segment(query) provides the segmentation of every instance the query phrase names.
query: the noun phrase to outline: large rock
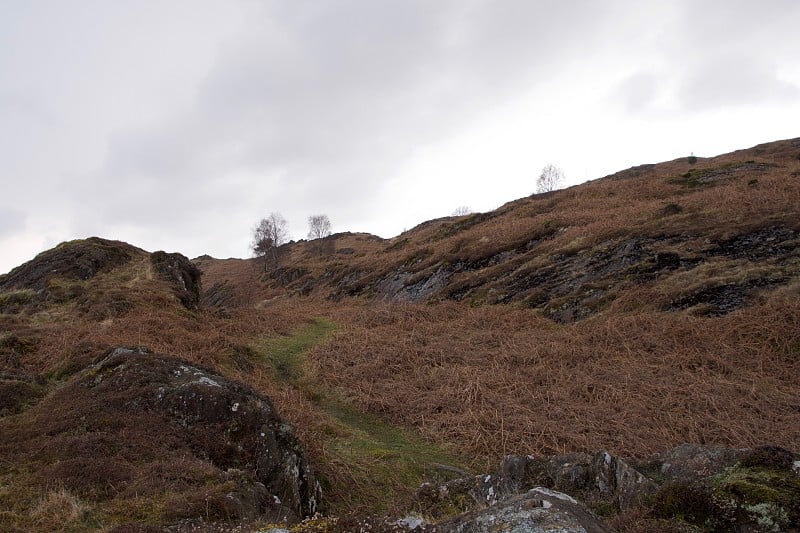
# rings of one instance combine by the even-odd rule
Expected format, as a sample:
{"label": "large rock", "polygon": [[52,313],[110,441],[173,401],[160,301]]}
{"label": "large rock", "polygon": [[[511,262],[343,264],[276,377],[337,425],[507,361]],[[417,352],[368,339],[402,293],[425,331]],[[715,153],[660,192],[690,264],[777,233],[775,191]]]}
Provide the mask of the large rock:
{"label": "large rock", "polygon": [[601,452],[594,455],[575,453],[544,458],[529,456],[507,456],[495,474],[474,477],[450,482],[437,492],[427,488],[420,491],[423,500],[432,510],[464,507],[463,502],[484,502],[491,505],[511,495],[523,493],[538,486],[542,486],[569,494],[592,504],[601,503],[605,506],[611,505],[614,509],[625,510],[645,503],[658,489],[658,485],[621,459],[606,452]]}
{"label": "large rock", "polygon": [[186,257],[178,253],[169,253],[162,251],[156,251],[151,254],[150,258],[152,266],[158,277],[170,283],[174,293],[185,308],[192,310],[197,309],[200,300],[201,290],[201,271]]}
{"label": "large rock", "polygon": [[171,356],[151,353],[142,348],[88,349],[80,364],[67,365],[47,384],[24,380],[21,374],[0,373],[0,416],[0,431],[0,463],[26,466],[26,480],[45,489],[57,486],[98,509],[124,509],[136,502],[137,509],[151,509],[146,513],[130,514],[130,520],[171,525],[185,520],[210,522],[257,519],[278,522],[293,522],[316,513],[321,494],[305,450],[290,426],[278,416],[270,400],[243,384],[225,378],[214,371]]}
{"label": "large rock", "polygon": [[142,250],[123,242],[104,239],[96,237],[91,237],[86,239],[66,242],[39,254],[33,259],[15,268],[5,275],[0,276],[0,290],[23,289],[31,289],[37,291],[48,289],[49,281],[54,278],[70,280],[87,280],[102,272],[107,272],[141,254],[145,254]]}
{"label": "large rock", "polygon": [[[602,532],[610,530],[582,504],[569,495],[551,488],[556,484],[570,487],[584,495],[599,481],[611,492],[610,482],[616,487],[616,473],[609,474],[609,466],[603,459],[597,477],[592,469],[593,458],[585,454],[573,454],[539,461],[530,456],[507,456],[497,473],[468,477],[437,485],[429,483],[423,484],[417,492],[418,507],[421,512],[437,521],[436,525],[422,527],[422,531],[440,533],[478,533],[500,531],[524,533],[551,532]],[[550,487],[536,486],[541,481],[548,483]]]}
{"label": "large rock", "polygon": [[736,464],[749,451],[745,449],[735,449],[717,446],[710,446],[690,444],[683,444],[670,450],[655,455],[648,461],[638,465],[639,469],[650,473],[654,477],[660,477],[667,481],[682,482],[691,482],[706,477],[712,476],[720,473]]}
{"label": "large rock", "polygon": [[[303,447],[294,435],[291,427],[278,417],[270,401],[243,384],[234,382],[211,371],[170,356],[150,353],[141,349],[117,348],[80,378],[78,385],[89,390],[91,394],[102,396],[108,406],[119,411],[122,417],[126,411],[148,410],[164,413],[198,454],[208,457],[214,465],[223,470],[233,469],[248,473],[265,487],[261,505],[277,502],[297,516],[314,515],[320,498],[320,490]],[[258,499],[255,494],[241,499]]]}
{"label": "large rock", "polygon": [[506,499],[493,506],[461,515],[451,520],[433,526],[421,528],[424,531],[434,533],[492,533],[500,531],[511,533],[604,533],[612,531],[590,513],[586,508],[568,495],[544,488],[537,487],[522,495]]}
{"label": "large rock", "polygon": [[799,456],[791,451],[776,446],[766,445],[751,449],[733,449],[714,446],[703,446],[686,444],[656,456],[639,466],[640,470],[660,480],[662,484],[652,500],[653,513],[656,517],[671,519],[679,517],[692,524],[717,531],[800,531],[800,468]]}

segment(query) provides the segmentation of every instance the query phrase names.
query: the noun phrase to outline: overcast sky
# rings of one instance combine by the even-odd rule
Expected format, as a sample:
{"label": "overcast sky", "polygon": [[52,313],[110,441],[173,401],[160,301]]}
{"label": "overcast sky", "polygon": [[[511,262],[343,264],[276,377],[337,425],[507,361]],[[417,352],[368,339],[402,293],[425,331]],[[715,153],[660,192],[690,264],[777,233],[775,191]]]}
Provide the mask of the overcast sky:
{"label": "overcast sky", "polygon": [[427,219],[449,215],[460,205],[482,212],[534,192],[537,173],[549,162],[563,168],[569,186],[632,166],[690,155],[708,156],[800,134],[800,3],[796,0],[337,0],[0,0],[0,273],[63,241],[95,235],[129,242],[147,250],[179,251],[188,256],[246,257],[253,225],[274,210],[285,215],[293,239],[305,238],[309,214],[326,213],[336,231],[365,231],[389,238]]}

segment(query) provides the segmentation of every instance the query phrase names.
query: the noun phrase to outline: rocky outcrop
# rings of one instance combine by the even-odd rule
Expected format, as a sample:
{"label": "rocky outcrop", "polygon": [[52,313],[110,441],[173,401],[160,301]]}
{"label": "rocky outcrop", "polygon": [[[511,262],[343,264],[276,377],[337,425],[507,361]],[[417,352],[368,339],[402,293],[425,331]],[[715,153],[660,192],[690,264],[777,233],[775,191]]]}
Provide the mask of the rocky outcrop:
{"label": "rocky outcrop", "polygon": [[76,383],[76,388],[104,398],[107,405],[124,416],[125,411],[142,410],[163,414],[196,453],[209,458],[214,465],[224,471],[238,470],[255,481],[246,492],[230,497],[241,506],[250,501],[256,509],[277,504],[299,518],[316,512],[320,497],[320,490],[303,447],[294,435],[292,428],[278,417],[270,401],[247,387],[223,377],[214,372],[165,355],[153,354],[141,349],[117,348],[101,361],[86,371]]}
{"label": "rocky outcrop", "polygon": [[797,531],[800,526],[800,456],[788,450],[775,446],[763,446],[752,449],[733,449],[709,446],[683,445],[670,451],[657,455],[649,462],[638,467],[660,482],[659,490],[650,501],[654,517],[673,519],[678,517],[705,530],[722,531]]}
{"label": "rocky outcrop", "polygon": [[446,514],[455,510],[466,510],[475,505],[490,506],[510,497],[541,487],[566,493],[588,503],[610,506],[618,510],[624,510],[643,504],[657,492],[658,485],[621,459],[606,452],[601,452],[593,456],[579,453],[540,458],[529,456],[507,456],[496,473],[453,481],[439,487],[423,486],[418,494],[423,510],[434,515]]}
{"label": "rocky outcrop", "polygon": [[[643,462],[628,462],[604,451],[593,455],[578,453],[539,458],[528,456],[507,456],[496,472],[454,480],[443,484],[425,483],[418,489],[416,510],[398,519],[371,517],[322,517],[294,527],[268,529],[267,533],[298,533],[303,531],[413,533],[553,533],[600,533],[614,531],[606,517],[617,515],[614,526],[637,531],[764,532],[797,531],[800,524],[800,456],[784,449],[768,445],[750,450],[685,444]],[[632,522],[625,522],[625,511],[631,511]]]}
{"label": "rocky outcrop", "polygon": [[[123,242],[93,237],[87,239],[65,242],[38,255],[33,259],[0,277],[0,313],[19,313],[25,310],[38,310],[51,303],[77,302],[78,309],[82,314],[98,320],[122,316],[134,307],[127,294],[128,290],[120,287],[105,288],[101,291],[92,291],[91,286],[84,283],[98,275],[107,273],[137,258],[146,260],[147,252]],[[149,255],[152,270],[157,278],[167,282],[182,305],[191,310],[197,309],[200,302],[201,286],[201,271],[182,254],[157,251]]]}
{"label": "rocky outcrop", "polygon": [[[449,299],[477,304],[514,304],[541,309],[544,315],[559,323],[571,323],[588,317],[608,307],[626,287],[658,283],[674,275],[684,275],[705,281],[675,294],[660,304],[664,311],[690,310],[716,318],[749,305],[759,293],[796,279],[800,232],[786,225],[760,228],[722,239],[707,241],[706,247],[698,248],[695,235],[634,236],[607,240],[581,250],[555,253],[541,251],[541,244],[558,236],[558,228],[532,228],[526,239],[477,255],[458,250],[443,255],[429,247],[416,250],[401,262],[374,270],[341,266],[336,276],[324,274],[316,278],[301,267],[285,268],[286,272],[302,272],[303,276],[282,276],[281,287],[305,293],[327,285],[332,300],[353,296],[366,296],[377,299],[416,303]],[[746,262],[738,266],[739,276],[709,278],[707,264],[724,260]]]}
{"label": "rocky outcrop", "polygon": [[163,251],[156,251],[151,254],[150,258],[153,269],[158,277],[170,283],[174,293],[185,308],[192,310],[197,309],[200,302],[201,288],[201,271],[186,257],[179,253],[167,253]]}
{"label": "rocky outcrop", "polygon": [[37,255],[34,259],[23,264],[0,277],[0,290],[29,289],[40,291],[48,288],[48,282],[54,278],[70,280],[87,280],[102,272],[107,272],[118,266],[127,262],[137,255],[145,253],[141,250],[124,242],[102,239],[95,236],[82,240],[64,242],[53,248]]}
{"label": "rocky outcrop", "polygon": [[144,349],[119,347],[110,351],[90,348],[81,366],[58,373],[57,381],[37,381],[22,374],[0,373],[0,464],[24,464],[31,480],[43,487],[57,486],[91,505],[115,508],[135,502],[143,509],[149,508],[147,522],[173,524],[186,520],[200,520],[204,523],[255,519],[293,523],[316,512],[322,495],[305,450],[291,427],[278,416],[270,400],[245,385],[226,378],[216,372],[168,355],[152,353]]}
{"label": "rocky outcrop", "polygon": [[492,533],[499,531],[522,533],[554,532],[569,533],[606,533],[612,531],[582,505],[568,495],[539,487],[530,490],[526,494],[509,498],[489,508],[467,513],[445,522],[422,529],[431,533]]}
{"label": "rocky outcrop", "polygon": [[541,458],[529,456],[507,456],[496,473],[465,478],[438,485],[428,483],[420,487],[417,496],[419,510],[422,514],[433,518],[435,525],[424,525],[411,531],[464,532],[504,531],[521,532],[562,531],[608,531],[608,527],[585,507],[607,516],[639,508],[656,529],[660,519],[674,523],[685,522],[706,531],[775,531],[794,530],[800,526],[800,463],[798,455],[778,447],[768,446],[752,449],[735,449],[687,444],[655,456],[645,462],[629,463],[604,451],[593,455],[578,453]]}

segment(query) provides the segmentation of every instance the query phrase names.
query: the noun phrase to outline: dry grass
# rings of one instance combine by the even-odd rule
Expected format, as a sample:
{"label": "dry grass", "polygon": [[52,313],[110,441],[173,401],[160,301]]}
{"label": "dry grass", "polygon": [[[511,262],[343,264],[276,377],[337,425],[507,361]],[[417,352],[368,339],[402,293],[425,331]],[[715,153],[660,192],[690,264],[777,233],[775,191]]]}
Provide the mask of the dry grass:
{"label": "dry grass", "polygon": [[[508,306],[471,307],[454,302],[414,305],[345,298],[335,303],[324,299],[340,282],[364,286],[400,268],[421,279],[444,264],[481,263],[481,267],[454,275],[450,283],[493,289],[507,272],[532,274],[552,264],[554,257],[599,253],[626,238],[681,237],[675,241],[659,241],[657,249],[695,258],[714,241],[773,225],[799,229],[800,149],[788,142],[688,164],[684,159],[621,173],[613,178],[511,202],[494,214],[452,217],[426,223],[390,241],[354,234],[336,236],[330,254],[320,254],[302,243],[287,246],[284,267],[306,269],[309,277],[322,279],[306,298],[262,272],[255,260],[199,260],[205,288],[226,282],[232,290],[227,312],[184,310],[165,283],[153,279],[145,257],[84,282],[63,283],[61,300],[30,307],[31,295],[2,295],[9,307],[0,317],[3,338],[35,339],[27,353],[0,358],[0,370],[49,377],[46,387],[53,394],[74,374],[117,345],[142,346],[218,369],[271,397],[280,413],[296,427],[327,487],[328,504],[335,510],[391,509],[407,504],[420,472],[412,469],[399,485],[375,477],[389,478],[397,456],[431,462],[431,442],[469,458],[476,470],[493,469],[503,455],[607,450],[626,457],[642,457],[687,442],[743,447],[771,444],[800,450],[800,289],[795,264],[720,258],[644,281],[621,283],[601,312],[571,325],[556,324],[537,310]],[[5,441],[0,448],[0,500],[10,511],[0,511],[0,528],[49,528],[57,511],[83,521],[87,509],[103,525],[120,520],[153,521],[168,511],[177,516],[192,509],[210,466],[182,456],[168,456],[140,465],[131,455],[114,456],[103,439],[29,440],[31,417],[61,432],[73,424],[67,401],[62,410],[41,414],[34,408],[0,419]],[[778,276],[785,281],[752,297],[744,308],[718,318],[662,310],[669,301],[719,283],[737,283]],[[294,345],[297,334],[320,317],[337,326],[334,334],[302,343],[302,372],[283,376],[251,351]],[[89,464],[65,462],[56,467],[51,447],[59,445],[93,449],[102,460]],[[79,485],[82,470],[125,476],[112,490],[99,479]],[[47,484],[38,474],[48,472],[74,485],[36,500]],[[748,160],[776,162],[755,174],[731,171]],[[150,478],[177,490],[171,512]],[[633,514],[618,524],[632,531],[656,526]],[[718,180],[698,185],[696,176],[724,172]]]}
{"label": "dry grass", "polygon": [[800,338],[800,307],[787,296],[786,301],[772,302],[716,320],[682,314],[651,312],[605,317],[566,327],[557,326],[529,311],[498,307],[471,309],[452,304],[419,307],[394,305],[357,307],[341,311],[348,331],[311,353],[325,382],[341,390],[354,403],[404,425],[415,427],[428,437],[454,443],[492,465],[505,453],[547,454],[606,449],[624,456],[642,457],[684,442],[712,443],[738,447],[772,443],[795,449],[800,441],[800,406],[797,402]]}
{"label": "dry grass", "polygon": [[39,531],[64,531],[80,529],[80,523],[91,507],[66,489],[62,487],[47,491],[29,512],[33,524]]}

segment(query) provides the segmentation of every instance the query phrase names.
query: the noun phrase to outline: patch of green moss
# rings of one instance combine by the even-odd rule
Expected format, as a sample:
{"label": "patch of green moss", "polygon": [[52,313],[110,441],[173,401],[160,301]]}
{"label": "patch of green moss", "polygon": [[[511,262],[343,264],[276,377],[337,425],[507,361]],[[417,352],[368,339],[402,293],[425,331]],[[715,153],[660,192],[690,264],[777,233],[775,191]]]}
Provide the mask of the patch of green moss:
{"label": "patch of green moss", "polygon": [[260,362],[266,363],[273,371],[278,379],[283,382],[294,384],[298,383],[303,374],[303,354],[326,339],[335,330],[336,326],[333,322],[325,318],[315,318],[311,323],[295,331],[292,335],[274,338],[262,338],[254,340],[250,345],[250,354],[254,354]]}
{"label": "patch of green moss", "polygon": [[9,313],[17,313],[29,302],[35,297],[36,293],[30,289],[20,289],[22,290],[17,290],[0,293],[0,312]]}
{"label": "patch of green moss", "polygon": [[[774,468],[762,466],[744,466],[740,463],[719,474],[702,481],[690,483],[669,482],[662,486],[654,501],[653,511],[654,517],[683,521],[701,527],[704,531],[733,530],[752,528],[759,531],[780,531],[800,526],[800,479],[788,468]],[[777,449],[765,447],[758,449],[749,464],[767,461],[771,465]]]}
{"label": "patch of green moss", "polygon": [[[318,476],[327,494],[335,493],[329,511],[335,514],[349,513],[355,510],[371,513],[382,513],[403,502],[408,503],[417,487],[428,478],[445,480],[453,475],[441,469],[437,465],[460,465],[461,461],[434,444],[428,442],[408,430],[390,425],[378,417],[355,408],[335,392],[318,383],[304,372],[305,356],[310,349],[323,342],[335,331],[336,325],[328,319],[316,318],[311,323],[294,331],[292,335],[274,338],[255,339],[240,355],[252,359],[253,365],[263,364],[269,366],[280,381],[302,391],[317,409],[327,417],[328,422],[318,435],[318,444],[323,447],[325,460],[319,467]],[[347,479],[328,479],[325,474],[335,472]],[[325,463],[338,466],[330,470],[325,469]]]}
{"label": "patch of green moss", "polygon": [[611,517],[616,515],[619,513],[619,509],[614,503],[607,501],[597,501],[589,504],[590,509],[597,515],[601,517]]}
{"label": "patch of green moss", "polygon": [[728,500],[736,505],[742,518],[760,523],[770,522],[777,524],[800,526],[800,479],[789,469],[782,469],[755,467],[745,467],[738,465],[712,478],[712,487],[716,498]]}
{"label": "patch of green moss", "polygon": [[446,520],[474,509],[479,502],[474,497],[475,484],[472,480],[466,478],[456,480],[446,484],[426,483],[421,486],[416,495],[416,511],[423,515],[438,521]]}
{"label": "patch of green moss", "polygon": [[321,407],[328,413],[339,430],[336,436],[325,442],[326,453],[332,461],[347,464],[349,468],[350,483],[359,488],[346,495],[345,501],[338,502],[339,510],[363,509],[373,513],[386,512],[393,505],[408,504],[413,493],[423,482],[432,480],[443,482],[453,478],[453,472],[442,469],[441,465],[459,466],[461,461],[435,444],[427,442],[413,432],[390,425],[373,415],[361,412],[329,393],[320,400]]}
{"label": "patch of green moss", "polygon": [[720,510],[715,501],[712,492],[702,484],[681,482],[669,482],[663,485],[654,499],[653,513],[656,518],[675,519],[703,527],[707,527],[718,521]]}
{"label": "patch of green moss", "polygon": [[47,283],[47,291],[50,299],[56,303],[65,303],[74,299],[84,294],[86,283],[82,281],[67,280],[60,278],[50,278]]}

